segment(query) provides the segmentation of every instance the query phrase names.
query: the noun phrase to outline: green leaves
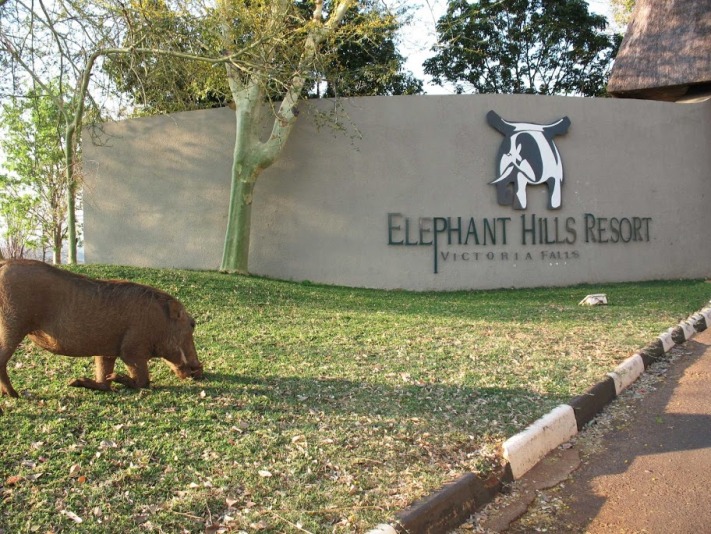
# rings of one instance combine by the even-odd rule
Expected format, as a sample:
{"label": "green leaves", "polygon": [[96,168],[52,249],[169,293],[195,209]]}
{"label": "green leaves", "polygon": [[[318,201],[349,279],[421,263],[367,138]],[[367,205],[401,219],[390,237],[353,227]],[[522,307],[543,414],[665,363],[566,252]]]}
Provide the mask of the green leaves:
{"label": "green leaves", "polygon": [[[1,119],[6,132],[0,143],[6,158],[4,165],[11,174],[0,179],[0,213],[5,227],[4,244],[6,256],[17,256],[32,248],[52,246],[59,255],[62,239],[66,232],[64,199],[67,191],[67,182],[64,170],[64,153],[62,147],[61,111],[57,106],[57,95],[47,94],[39,89],[33,89],[24,98],[11,98],[2,107]],[[50,91],[57,91],[58,82],[49,85]]]}
{"label": "green leaves", "polygon": [[606,81],[618,43],[613,37],[604,33],[606,26],[605,17],[587,12],[587,3],[581,0],[512,0],[503,2],[490,0],[471,2],[464,0],[450,0],[447,12],[436,24],[440,42],[434,47],[435,55],[425,62],[425,72],[431,75],[436,83],[453,83],[459,92],[471,91],[483,93],[522,93],[600,96],[604,94]]}

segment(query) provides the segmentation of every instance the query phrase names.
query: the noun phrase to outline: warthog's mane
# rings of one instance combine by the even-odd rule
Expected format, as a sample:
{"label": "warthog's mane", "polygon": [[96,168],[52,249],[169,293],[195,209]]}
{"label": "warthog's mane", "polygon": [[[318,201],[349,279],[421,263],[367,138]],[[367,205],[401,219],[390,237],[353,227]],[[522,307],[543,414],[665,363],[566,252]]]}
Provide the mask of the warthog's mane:
{"label": "warthog's mane", "polygon": [[97,279],[55,267],[45,263],[31,260],[19,259],[0,261],[0,269],[11,262],[18,265],[24,265],[32,269],[38,269],[45,272],[48,277],[59,277],[64,279],[78,290],[87,293],[88,296],[115,303],[140,300],[144,301],[155,302],[165,307],[167,313],[167,305],[171,302],[180,302],[169,294],[157,288],[126,280],[109,280]]}
{"label": "warthog's mane", "polygon": [[104,280],[87,278],[88,280],[97,284],[97,288],[100,292],[104,293],[113,298],[119,298],[155,300],[164,303],[177,300],[175,298],[161,290],[142,284],[124,280]]}
{"label": "warthog's mane", "polygon": [[143,300],[156,301],[161,304],[166,304],[177,300],[169,294],[159,289],[146,285],[126,280],[112,280],[97,279],[86,276],[61,269],[57,269],[47,266],[49,268],[75,283],[84,290],[97,293],[97,295],[110,300]]}

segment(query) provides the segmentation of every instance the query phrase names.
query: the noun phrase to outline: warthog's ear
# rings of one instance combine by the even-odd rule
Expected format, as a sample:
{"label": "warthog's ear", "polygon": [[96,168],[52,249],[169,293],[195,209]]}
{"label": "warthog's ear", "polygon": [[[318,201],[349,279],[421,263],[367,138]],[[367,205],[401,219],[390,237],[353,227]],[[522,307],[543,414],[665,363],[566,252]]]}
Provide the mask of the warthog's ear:
{"label": "warthog's ear", "polygon": [[184,311],[182,305],[178,302],[174,300],[170,300],[168,303],[168,314],[171,320],[176,320],[181,319],[183,315]]}

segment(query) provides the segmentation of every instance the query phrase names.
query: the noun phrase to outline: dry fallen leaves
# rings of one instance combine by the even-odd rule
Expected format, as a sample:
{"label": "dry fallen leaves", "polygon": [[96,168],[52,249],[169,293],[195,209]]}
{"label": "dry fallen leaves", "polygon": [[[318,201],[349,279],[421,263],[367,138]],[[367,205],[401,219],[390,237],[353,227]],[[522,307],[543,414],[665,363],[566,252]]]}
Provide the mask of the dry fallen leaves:
{"label": "dry fallen leaves", "polygon": [[4,485],[10,487],[18,485],[24,478],[23,477],[18,475],[13,475],[15,476],[9,476],[6,480]]}
{"label": "dry fallen leaves", "polygon": [[77,478],[79,475],[79,471],[81,470],[81,466],[79,464],[75,464],[70,467],[69,474],[70,478]]}
{"label": "dry fallen leaves", "polygon": [[68,510],[63,510],[60,512],[63,516],[64,515],[76,523],[79,524],[83,523],[83,519],[73,512]]}

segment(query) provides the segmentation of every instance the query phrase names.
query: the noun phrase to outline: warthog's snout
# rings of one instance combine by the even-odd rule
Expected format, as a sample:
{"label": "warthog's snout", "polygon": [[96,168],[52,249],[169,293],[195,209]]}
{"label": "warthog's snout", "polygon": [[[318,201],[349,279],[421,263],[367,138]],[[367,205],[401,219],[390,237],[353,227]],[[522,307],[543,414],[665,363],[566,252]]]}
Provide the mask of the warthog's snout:
{"label": "warthog's snout", "polygon": [[175,374],[182,379],[200,379],[204,376],[202,363],[198,360],[196,355],[192,358],[186,358],[183,351],[181,349],[181,356],[178,363],[165,359]]}
{"label": "warthog's snout", "polygon": [[176,365],[168,361],[168,363],[175,374],[177,376],[182,379],[199,379],[203,378],[203,365]]}
{"label": "warthog's snout", "polygon": [[203,367],[201,363],[196,365],[192,365],[183,367],[179,371],[184,375],[180,378],[202,379],[204,375],[203,374]]}

